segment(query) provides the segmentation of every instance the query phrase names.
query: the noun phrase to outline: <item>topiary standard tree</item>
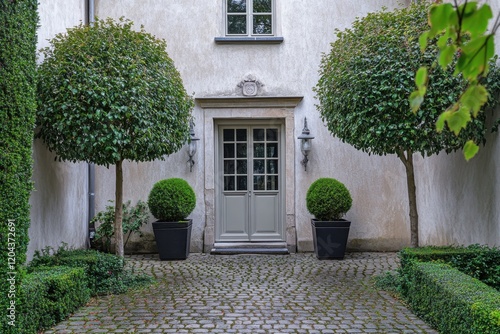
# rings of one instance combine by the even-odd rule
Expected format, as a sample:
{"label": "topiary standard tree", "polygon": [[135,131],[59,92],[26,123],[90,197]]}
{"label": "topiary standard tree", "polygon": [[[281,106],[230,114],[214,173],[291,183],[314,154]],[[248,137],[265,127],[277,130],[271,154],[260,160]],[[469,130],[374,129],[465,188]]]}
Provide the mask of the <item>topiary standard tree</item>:
{"label": "topiary standard tree", "polygon": [[[457,136],[449,132],[436,133],[435,125],[441,112],[455,101],[467,83],[461,76],[454,76],[452,68],[443,70],[437,66],[430,74],[426,98],[417,113],[413,113],[407,98],[414,88],[414,74],[420,67],[432,64],[435,58],[436,45],[435,40],[431,42],[425,53],[421,53],[418,40],[421,33],[428,29],[427,22],[428,3],[420,2],[409,7],[389,12],[384,11],[370,14],[363,18],[355,21],[351,29],[337,32],[337,40],[331,44],[331,51],[323,56],[320,67],[320,79],[315,89],[319,102],[318,109],[330,132],[342,140],[367,153],[381,155],[396,154],[405,166],[408,188],[411,242],[412,247],[418,246],[418,217],[413,160],[413,153],[421,153],[424,158],[444,150],[448,153],[462,148],[468,138],[473,138],[476,143],[483,143],[486,130],[485,123],[485,113],[481,113]],[[498,68],[492,63],[488,77],[483,78],[483,83],[493,95],[499,92],[500,74]],[[495,99],[490,99],[489,103],[490,107]]]}
{"label": "topiary standard tree", "polygon": [[30,224],[30,209],[29,200],[33,186],[32,179],[32,147],[36,105],[36,49],[37,39],[36,34],[38,21],[37,8],[38,0],[0,0],[0,198],[0,333],[19,333],[31,319],[26,318],[27,313],[22,301],[20,286],[24,276],[23,266],[26,260],[26,253],[29,241],[28,232]]}
{"label": "topiary standard tree", "polygon": [[44,140],[50,150],[55,152],[59,159],[73,162],[82,161],[107,166],[116,165],[116,190],[115,207],[116,255],[124,256],[122,227],[123,177],[122,164],[124,160],[141,161],[152,161],[178,151],[189,138],[189,124],[194,103],[184,89],[181,78],[166,50],[166,42],[146,33],[142,26],[140,31],[134,31],[132,21],[122,19],[117,22],[111,19],[97,20],[93,26],[80,25],[68,30],[66,34],[59,34],[50,41],[51,46],[42,50],[45,59],[38,69],[39,81],[38,85],[39,105],[37,121],[39,128],[38,136]]}

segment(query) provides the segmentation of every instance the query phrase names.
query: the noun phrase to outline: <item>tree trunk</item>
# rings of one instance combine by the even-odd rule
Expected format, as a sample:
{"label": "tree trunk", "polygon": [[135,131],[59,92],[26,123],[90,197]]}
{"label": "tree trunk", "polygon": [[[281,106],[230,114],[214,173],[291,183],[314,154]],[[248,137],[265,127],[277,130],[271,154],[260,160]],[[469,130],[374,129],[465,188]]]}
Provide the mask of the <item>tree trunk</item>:
{"label": "tree trunk", "polygon": [[123,206],[123,171],[122,166],[123,160],[121,160],[116,163],[116,176],[115,209],[114,233],[115,237],[115,254],[123,258],[124,256],[124,242],[123,233],[122,220],[123,212],[122,214]]}
{"label": "tree trunk", "polygon": [[410,229],[410,237],[411,247],[419,247],[418,217],[415,178],[413,160],[413,155],[412,151],[408,150],[405,155],[403,151],[398,152],[398,156],[403,163],[405,167],[407,179],[407,187],[409,203]]}

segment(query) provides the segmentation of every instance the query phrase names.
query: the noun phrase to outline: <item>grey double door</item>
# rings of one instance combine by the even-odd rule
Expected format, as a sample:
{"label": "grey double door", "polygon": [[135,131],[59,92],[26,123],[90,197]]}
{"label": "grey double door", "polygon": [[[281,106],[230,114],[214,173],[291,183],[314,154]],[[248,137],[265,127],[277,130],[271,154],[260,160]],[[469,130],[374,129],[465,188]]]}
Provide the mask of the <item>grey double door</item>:
{"label": "grey double door", "polygon": [[250,124],[245,126],[223,125],[218,125],[218,149],[217,204],[216,240],[220,242],[228,241],[283,241],[283,206],[282,193],[283,189],[282,174],[283,165],[282,152],[282,131],[281,126]]}

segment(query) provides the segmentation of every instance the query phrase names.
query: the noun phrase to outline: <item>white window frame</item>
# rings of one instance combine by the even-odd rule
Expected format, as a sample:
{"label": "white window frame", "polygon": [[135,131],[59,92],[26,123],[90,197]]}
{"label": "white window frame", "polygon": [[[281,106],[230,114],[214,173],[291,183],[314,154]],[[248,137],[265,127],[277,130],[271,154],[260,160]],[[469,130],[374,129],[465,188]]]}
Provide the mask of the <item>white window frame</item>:
{"label": "white window frame", "polygon": [[[253,4],[254,0],[247,0],[246,13],[228,13],[227,8],[227,1],[229,0],[224,0],[224,24],[225,36],[242,37],[257,37],[261,36],[264,37],[276,36],[276,0],[271,0],[271,8],[272,12],[268,13],[253,13]],[[270,34],[253,34],[253,18],[254,14],[261,15],[271,15],[271,21],[272,21]],[[228,16],[230,15],[237,15],[246,16],[246,26],[247,34],[230,34],[228,30],[229,26]]]}

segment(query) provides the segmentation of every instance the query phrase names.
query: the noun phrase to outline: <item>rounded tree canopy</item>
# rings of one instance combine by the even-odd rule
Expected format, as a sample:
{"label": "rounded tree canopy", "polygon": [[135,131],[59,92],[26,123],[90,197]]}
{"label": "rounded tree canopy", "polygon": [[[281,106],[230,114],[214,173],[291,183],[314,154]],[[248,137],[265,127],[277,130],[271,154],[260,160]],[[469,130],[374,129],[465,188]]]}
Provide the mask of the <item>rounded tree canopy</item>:
{"label": "rounded tree canopy", "polygon": [[50,47],[43,49],[44,61],[39,67],[37,124],[40,128],[37,136],[43,139],[51,151],[55,151],[60,160],[85,161],[107,166],[126,159],[136,161],[150,161],[178,151],[189,138],[189,123],[192,118],[193,99],[185,92],[181,78],[166,50],[166,42],[146,33],[142,27],[139,31],[133,30],[133,23],[122,18],[118,22],[110,19],[96,21],[93,26],[81,25],[68,30],[66,34],[59,34],[50,41]]}
{"label": "rounded tree canopy", "polygon": [[[384,11],[369,14],[364,18],[356,19],[351,29],[337,32],[337,40],[331,44],[331,51],[323,56],[320,67],[320,78],[315,90],[320,103],[317,107],[330,132],[342,140],[365,152],[381,155],[407,151],[420,152],[424,157],[445,150],[449,152],[462,148],[467,139],[473,139],[478,143],[484,142],[485,131],[485,114],[481,113],[457,136],[447,130],[437,134],[435,124],[439,115],[455,102],[467,83],[464,78],[453,74],[453,68],[444,71],[438,66],[434,66],[429,75],[429,83],[426,98],[419,111],[415,115],[410,108],[409,97],[415,86],[414,78],[417,70],[422,66],[431,67],[436,58],[436,41],[430,44],[425,53],[420,52],[419,39],[420,34],[428,29],[427,20],[428,4],[422,1],[417,4],[390,12]],[[482,79],[490,92],[496,94],[500,86],[498,66],[492,65],[488,77]]]}

